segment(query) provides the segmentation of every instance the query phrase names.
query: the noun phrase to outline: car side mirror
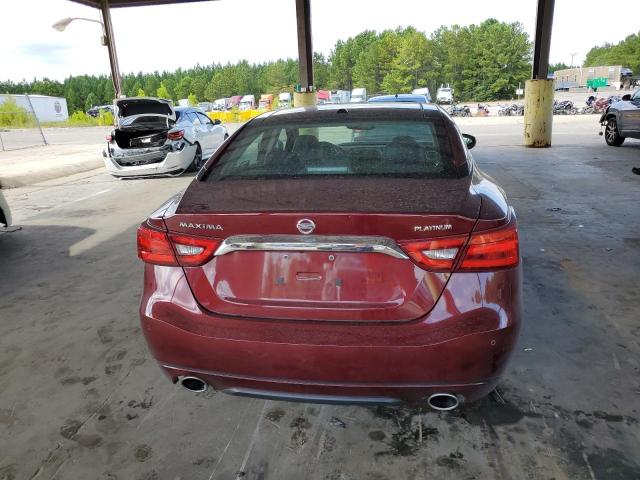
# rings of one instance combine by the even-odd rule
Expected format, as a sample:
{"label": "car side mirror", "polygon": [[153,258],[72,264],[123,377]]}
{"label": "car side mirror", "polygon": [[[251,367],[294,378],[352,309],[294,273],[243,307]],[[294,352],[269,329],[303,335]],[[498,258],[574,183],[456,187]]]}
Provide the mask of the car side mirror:
{"label": "car side mirror", "polygon": [[221,120],[219,119],[215,119],[213,122],[214,125],[219,125],[221,124]]}
{"label": "car side mirror", "polygon": [[463,133],[462,136],[466,146],[468,149],[472,149],[476,144],[477,142],[475,136],[469,134]]}
{"label": "car side mirror", "polygon": [[631,96],[630,94],[626,94],[622,96],[622,100],[625,101],[629,101],[631,100]]}

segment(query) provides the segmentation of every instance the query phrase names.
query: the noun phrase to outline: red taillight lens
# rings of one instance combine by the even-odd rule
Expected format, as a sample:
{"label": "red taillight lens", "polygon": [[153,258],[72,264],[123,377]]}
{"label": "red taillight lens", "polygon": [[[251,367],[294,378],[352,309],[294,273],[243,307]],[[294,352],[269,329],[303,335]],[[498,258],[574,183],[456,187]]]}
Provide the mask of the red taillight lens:
{"label": "red taillight lens", "polygon": [[111,142],[113,139],[112,135],[111,134],[107,134],[109,135],[106,135],[106,138],[107,142]]}
{"label": "red taillight lens", "polygon": [[168,234],[173,245],[178,263],[182,266],[198,266],[203,264],[210,260],[221,242],[221,240],[196,237],[174,234]]}
{"label": "red taillight lens", "polygon": [[402,245],[403,250],[420,266],[430,271],[438,271],[449,272],[453,269],[457,257],[460,250],[466,241],[466,237],[455,237],[448,238],[411,242],[406,243]]}
{"label": "red taillight lens", "polygon": [[146,263],[161,265],[167,265],[174,266],[178,265],[174,252],[167,235],[165,232],[152,229],[144,226],[139,226],[137,233],[137,243],[138,257]]}
{"label": "red taillight lens", "polygon": [[461,270],[470,270],[487,269],[505,267],[517,265],[519,261],[519,246],[517,228],[514,222],[506,228],[493,231],[483,232],[472,234],[464,257],[460,266]]}
{"label": "red taillight lens", "polygon": [[183,138],[184,136],[184,130],[178,130],[176,131],[169,131],[167,134],[167,138],[170,140],[179,140]]}
{"label": "red taillight lens", "polygon": [[410,256],[413,261],[426,270],[440,272],[451,272],[458,263],[458,258],[462,257],[457,270],[487,270],[517,265],[519,261],[519,249],[517,228],[514,221],[505,228],[484,232],[473,233],[467,243],[467,237],[456,237],[419,241],[408,242],[401,245],[402,249]]}
{"label": "red taillight lens", "polygon": [[140,226],[137,233],[138,257],[146,263],[169,266],[199,266],[209,261],[220,244],[221,240],[194,237],[176,234],[169,234],[163,231],[153,229],[146,226]]}

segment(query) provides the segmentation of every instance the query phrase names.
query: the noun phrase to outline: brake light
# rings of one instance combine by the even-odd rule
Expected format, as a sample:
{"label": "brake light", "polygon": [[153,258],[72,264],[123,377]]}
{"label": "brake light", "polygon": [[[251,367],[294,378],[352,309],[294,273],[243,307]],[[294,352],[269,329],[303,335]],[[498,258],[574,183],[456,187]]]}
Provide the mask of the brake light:
{"label": "brake light", "polygon": [[112,135],[111,134],[107,134],[106,137],[107,142],[111,142],[113,139]]}
{"label": "brake light", "polygon": [[139,226],[137,233],[137,243],[138,257],[146,263],[161,265],[174,266],[178,265],[174,252],[166,232],[152,229],[145,226]]}
{"label": "brake light", "polygon": [[467,237],[455,237],[448,238],[411,242],[402,245],[402,247],[409,256],[420,266],[430,271],[441,271],[448,272],[452,271],[457,257],[460,250],[464,245]]}
{"label": "brake light", "polygon": [[[505,228],[484,232],[473,233],[467,243],[467,237],[454,237],[420,241],[408,242],[401,245],[403,249],[413,261],[426,270],[440,272],[452,272],[458,264],[457,270],[487,270],[517,265],[519,261],[519,246],[517,229],[515,221]],[[462,259],[458,263],[458,258]]]}
{"label": "brake light", "polygon": [[196,266],[201,265],[209,261],[220,244],[221,240],[186,236],[188,235],[171,234],[145,226],[140,226],[137,233],[138,257],[146,263],[167,266]]}
{"label": "brake light", "polygon": [[170,140],[179,140],[183,138],[184,136],[184,130],[178,130],[176,131],[169,131],[167,134],[167,138]]}
{"label": "brake light", "polygon": [[515,221],[506,228],[493,231],[483,232],[472,234],[466,251],[460,267],[461,270],[468,270],[487,269],[505,267],[517,265],[519,261],[519,245],[517,227]]}
{"label": "brake light", "polygon": [[182,266],[198,266],[203,264],[210,260],[221,242],[221,240],[174,234],[169,234],[172,243],[175,251],[178,264]]}

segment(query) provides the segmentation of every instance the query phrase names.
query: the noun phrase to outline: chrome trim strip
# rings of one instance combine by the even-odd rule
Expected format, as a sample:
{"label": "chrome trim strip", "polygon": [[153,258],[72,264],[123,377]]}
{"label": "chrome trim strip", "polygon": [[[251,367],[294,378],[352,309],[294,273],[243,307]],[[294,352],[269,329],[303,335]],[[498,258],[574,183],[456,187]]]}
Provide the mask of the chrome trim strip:
{"label": "chrome trim strip", "polygon": [[410,259],[392,239],[385,237],[363,236],[330,236],[308,235],[303,236],[293,235],[263,235],[259,236],[245,235],[231,236],[223,241],[216,251],[214,255],[219,256],[236,251],[282,251],[299,252],[303,251],[322,252],[376,253],[387,255],[399,259]]}

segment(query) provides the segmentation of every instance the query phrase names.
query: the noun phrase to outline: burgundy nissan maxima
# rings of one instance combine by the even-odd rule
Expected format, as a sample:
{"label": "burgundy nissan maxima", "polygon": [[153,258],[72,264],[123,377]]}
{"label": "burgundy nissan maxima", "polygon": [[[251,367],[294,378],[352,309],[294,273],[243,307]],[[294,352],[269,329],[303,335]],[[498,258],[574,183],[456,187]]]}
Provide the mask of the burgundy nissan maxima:
{"label": "burgundy nissan maxima", "polygon": [[153,355],[170,379],[195,392],[211,388],[235,395],[302,402],[362,404],[428,403],[431,407],[446,411],[490,393],[500,378],[516,341],[521,317],[521,269],[516,218],[501,189],[477,167],[469,151],[476,139],[460,133],[448,115],[434,105],[379,103],[296,108],[263,114],[244,125],[209,159],[185,192],[172,198],[146,220],[138,229],[138,253],[144,264],[144,290],[140,311],[143,331]]}

